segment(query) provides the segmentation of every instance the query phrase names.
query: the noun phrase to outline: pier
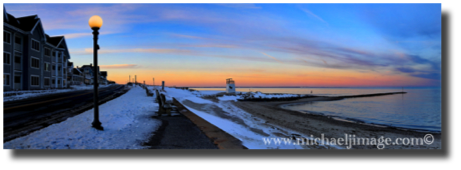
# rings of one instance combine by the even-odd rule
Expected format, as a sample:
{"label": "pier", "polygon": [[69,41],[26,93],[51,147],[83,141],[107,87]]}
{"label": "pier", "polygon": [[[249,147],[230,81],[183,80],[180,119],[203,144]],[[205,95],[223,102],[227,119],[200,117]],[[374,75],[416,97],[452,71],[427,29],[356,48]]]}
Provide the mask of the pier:
{"label": "pier", "polygon": [[408,92],[389,92],[385,93],[378,93],[366,94],[352,95],[332,96],[327,96],[307,95],[299,95],[295,97],[291,97],[271,98],[254,98],[238,99],[238,101],[251,101],[256,102],[283,101],[293,101],[306,98],[322,97],[326,99],[327,100],[339,100],[349,98],[369,97],[383,96],[388,95],[402,94],[406,94]]}

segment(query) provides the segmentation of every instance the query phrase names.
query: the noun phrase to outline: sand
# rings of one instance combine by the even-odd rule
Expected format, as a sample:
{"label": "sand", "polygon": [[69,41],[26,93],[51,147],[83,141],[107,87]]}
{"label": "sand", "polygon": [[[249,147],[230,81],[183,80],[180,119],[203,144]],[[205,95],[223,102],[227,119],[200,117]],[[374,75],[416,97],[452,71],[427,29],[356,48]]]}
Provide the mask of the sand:
{"label": "sand", "polygon": [[[299,135],[306,137],[313,135],[314,138],[320,138],[322,133],[325,139],[338,138],[345,138],[345,134],[350,135],[355,135],[355,139],[362,138],[378,138],[382,137],[391,139],[390,145],[386,145],[383,149],[441,149],[441,134],[429,133],[435,137],[433,143],[429,145],[423,143],[423,145],[391,145],[398,138],[423,138],[428,133],[405,130],[387,127],[379,127],[336,120],[325,116],[307,114],[300,112],[284,109],[280,105],[295,103],[300,103],[314,101],[321,101],[330,100],[329,98],[321,97],[315,97],[313,98],[307,98],[294,101],[268,102],[231,102],[236,106],[251,114],[267,121],[266,123],[273,124],[299,132]],[[377,149],[376,145],[372,146],[354,145],[351,149]]]}

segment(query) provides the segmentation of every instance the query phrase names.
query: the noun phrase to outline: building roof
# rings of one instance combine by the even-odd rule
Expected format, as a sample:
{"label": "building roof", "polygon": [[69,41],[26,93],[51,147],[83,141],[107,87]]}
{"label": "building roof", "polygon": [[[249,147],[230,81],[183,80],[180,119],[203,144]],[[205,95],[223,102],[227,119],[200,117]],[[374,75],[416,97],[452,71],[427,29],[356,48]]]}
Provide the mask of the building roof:
{"label": "building roof", "polygon": [[46,34],[47,42],[57,47],[61,41],[64,37],[65,36],[56,36],[50,37],[50,36]]}
{"label": "building roof", "polygon": [[37,15],[30,15],[32,16],[28,16],[16,18],[19,22],[19,24],[18,28],[19,28],[24,31],[28,32],[32,30],[40,19],[39,19]]}
{"label": "building roof", "polygon": [[4,22],[8,23],[9,24],[18,28],[20,27],[19,24],[18,20],[13,16],[11,14],[7,13],[7,16],[4,16],[8,18],[4,18]]}
{"label": "building roof", "polygon": [[73,68],[72,73],[75,74],[80,74],[83,72],[78,68]]}

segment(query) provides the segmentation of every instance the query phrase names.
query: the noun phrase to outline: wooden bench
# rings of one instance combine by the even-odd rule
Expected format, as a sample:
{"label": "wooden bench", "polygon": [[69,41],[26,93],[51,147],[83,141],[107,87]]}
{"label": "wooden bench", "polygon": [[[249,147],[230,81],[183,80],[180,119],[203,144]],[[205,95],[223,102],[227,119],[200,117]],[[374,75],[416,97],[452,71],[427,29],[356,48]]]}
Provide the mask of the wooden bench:
{"label": "wooden bench", "polygon": [[160,116],[162,114],[168,114],[170,117],[171,115],[172,108],[171,103],[167,102],[166,99],[165,95],[160,93],[157,89],[156,92],[156,101],[159,105],[158,116]]}

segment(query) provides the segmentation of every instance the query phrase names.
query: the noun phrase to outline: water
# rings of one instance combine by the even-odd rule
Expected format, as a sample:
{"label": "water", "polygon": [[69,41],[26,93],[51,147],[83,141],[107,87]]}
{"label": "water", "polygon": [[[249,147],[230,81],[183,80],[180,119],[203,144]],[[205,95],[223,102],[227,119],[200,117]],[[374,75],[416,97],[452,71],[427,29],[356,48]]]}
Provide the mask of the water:
{"label": "water", "polygon": [[[318,114],[327,116],[331,116],[338,119],[359,122],[396,127],[400,128],[436,132],[441,132],[441,88],[406,88],[403,90],[409,93],[384,96],[357,98],[352,98],[335,101],[323,101],[299,104],[289,105],[283,107],[287,109],[299,111],[305,113]],[[237,88],[237,91],[245,92],[252,91],[260,91],[264,93],[280,93],[309,94],[320,95],[334,96],[341,95],[352,95],[401,91],[401,88]],[[225,88],[196,88],[196,90],[218,90],[225,91]]]}

